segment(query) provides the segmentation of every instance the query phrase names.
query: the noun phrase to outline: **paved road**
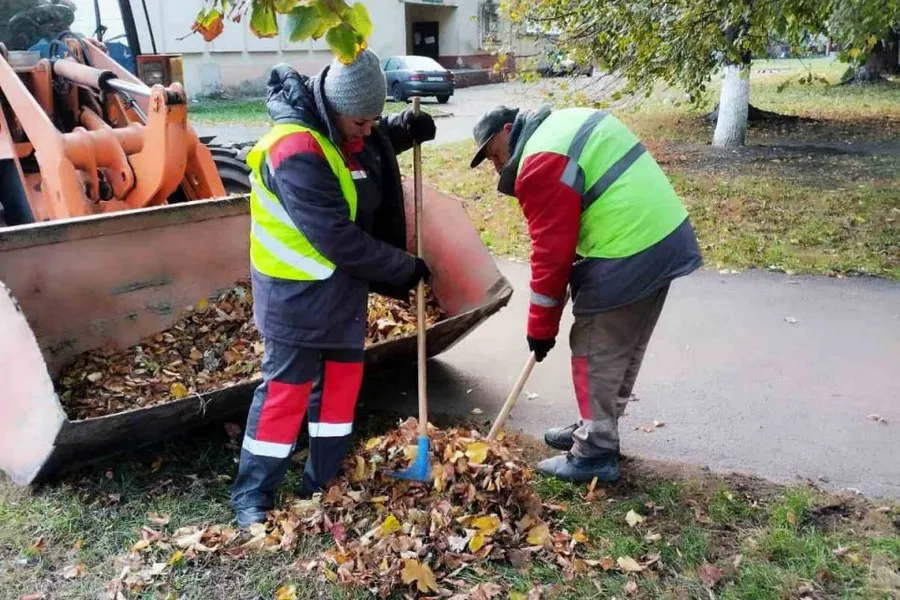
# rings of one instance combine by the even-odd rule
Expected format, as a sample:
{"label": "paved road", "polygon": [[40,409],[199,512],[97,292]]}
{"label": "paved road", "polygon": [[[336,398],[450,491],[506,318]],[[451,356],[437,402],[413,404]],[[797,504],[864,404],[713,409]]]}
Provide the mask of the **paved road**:
{"label": "paved road", "polygon": [[[546,100],[543,92],[552,90],[559,85],[561,80],[550,80],[529,86],[513,83],[487,85],[459,89],[447,105],[439,105],[434,99],[423,99],[423,105],[432,106],[450,114],[437,120],[437,135],[434,143],[447,143],[470,139],[475,122],[483,112],[498,104],[516,105],[525,108],[531,108],[539,105]],[[217,136],[215,142],[224,144],[254,141],[268,131],[267,127],[234,125],[211,125],[197,124],[193,125],[199,136],[212,135]]]}
{"label": "paved road", "polygon": [[[855,488],[869,495],[900,496],[900,284],[886,281],[793,277],[759,271],[725,276],[713,271],[701,271],[674,283],[635,390],[641,401],[631,403],[621,424],[625,454],[705,465],[716,471],[742,471],[781,481],[824,478],[820,485],[832,489]],[[486,420],[496,415],[526,357],[523,327],[527,311],[528,265],[501,261],[500,268],[516,288],[509,306],[492,317],[457,346],[429,364],[429,389],[433,410],[467,414],[475,407],[483,408]],[[547,425],[571,423],[577,416],[569,373],[564,334],[548,358],[536,367],[525,391],[536,396],[522,396],[509,425],[539,437]],[[366,387],[364,404],[400,401],[411,413],[415,412],[415,370],[410,368],[386,386]],[[634,428],[658,420],[666,425],[649,434]],[[882,416],[887,425],[868,419],[873,413]],[[567,332],[572,317],[567,312],[562,331]]]}

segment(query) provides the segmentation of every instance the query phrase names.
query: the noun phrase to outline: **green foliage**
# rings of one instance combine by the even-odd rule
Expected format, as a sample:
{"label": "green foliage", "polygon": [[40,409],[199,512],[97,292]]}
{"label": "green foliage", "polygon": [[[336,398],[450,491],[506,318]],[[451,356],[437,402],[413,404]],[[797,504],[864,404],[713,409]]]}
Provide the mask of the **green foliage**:
{"label": "green foliage", "polygon": [[290,34],[289,39],[293,42],[304,41],[316,33],[320,25],[320,20],[316,18],[317,14],[316,8],[311,6],[300,6],[291,10],[288,14],[287,24]]}
{"label": "green foliage", "polygon": [[[699,101],[705,94],[712,75],[723,65],[749,64],[752,57],[764,55],[771,41],[777,40],[799,50],[812,35],[830,34],[848,47],[848,53],[858,57],[869,50],[898,23],[900,0],[854,0],[847,2],[836,0],[715,0],[708,2],[681,0],[509,0],[502,5],[508,17],[530,32],[539,32],[554,39],[557,47],[580,59],[591,58],[602,70],[622,75],[628,83],[619,93],[649,95],[658,80],[685,91],[692,102]],[[812,77],[801,83],[813,83]]]}
{"label": "green foliage", "polygon": [[698,100],[706,90],[711,74],[723,64],[747,64],[753,55],[765,53],[771,34],[798,46],[809,31],[818,29],[827,14],[827,0],[776,0],[768,2],[717,0],[705,3],[682,0],[660,2],[656,0],[576,0],[542,0],[533,4],[524,0],[517,0],[507,5],[508,15],[534,27],[543,28],[548,34],[558,29],[560,47],[579,56],[589,56],[604,70],[621,74],[628,82],[622,93],[649,93],[657,80],[684,89],[692,101]]}
{"label": "green foliage", "polygon": [[278,15],[287,15],[287,25],[290,40],[296,42],[311,38],[317,40],[324,36],[330,48],[341,61],[347,63],[352,62],[361,51],[365,49],[373,28],[366,6],[358,1],[351,6],[343,0],[250,0],[236,3],[232,0],[205,0],[205,4],[198,14],[191,30],[201,34],[206,41],[211,41],[223,32],[225,16],[239,23],[249,10],[251,32],[259,38],[270,38],[279,35]]}
{"label": "green foliage", "polygon": [[267,2],[254,2],[252,6],[250,28],[254,35],[261,38],[267,38],[276,36],[278,32],[278,27],[276,10],[274,0]]}
{"label": "green foliage", "polygon": [[833,3],[833,9],[827,23],[827,28],[830,35],[839,42],[842,49],[841,60],[861,64],[878,43],[883,41],[890,36],[892,30],[900,30],[900,0],[847,0]]}

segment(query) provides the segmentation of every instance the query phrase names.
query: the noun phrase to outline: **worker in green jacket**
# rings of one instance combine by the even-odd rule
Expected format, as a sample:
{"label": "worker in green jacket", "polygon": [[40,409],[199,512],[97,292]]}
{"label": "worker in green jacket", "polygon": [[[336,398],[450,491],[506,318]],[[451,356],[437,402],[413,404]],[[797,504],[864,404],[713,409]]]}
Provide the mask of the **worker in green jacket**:
{"label": "worker in green jacket", "polygon": [[570,333],[571,371],[580,420],[566,427],[554,427],[545,433],[546,444],[568,453],[539,462],[538,471],[570,481],[614,481],[620,476],[618,421],[628,402],[650,338],[661,312],[672,280],[689,274],[702,264],[699,248],[685,208],[661,168],[632,132],[610,113],[584,108],[552,109],[545,107],[531,113],[500,105],[485,113],[473,127],[478,150],[470,166],[475,169],[485,158],[492,162],[499,176],[499,191],[517,198],[526,218],[532,243],[530,301],[526,339],[529,348],[540,362],[555,345],[567,287],[571,286],[575,321]]}

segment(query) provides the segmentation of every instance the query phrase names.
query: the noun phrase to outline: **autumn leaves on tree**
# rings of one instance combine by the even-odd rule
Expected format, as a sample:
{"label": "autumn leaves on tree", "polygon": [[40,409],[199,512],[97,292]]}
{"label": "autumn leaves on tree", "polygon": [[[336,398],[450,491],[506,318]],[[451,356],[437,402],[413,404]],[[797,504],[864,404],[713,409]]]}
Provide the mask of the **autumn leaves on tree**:
{"label": "autumn leaves on tree", "polygon": [[208,0],[196,17],[192,30],[202,35],[206,41],[212,41],[223,32],[226,18],[238,23],[249,16],[249,27],[252,33],[260,38],[276,37],[279,33],[279,15],[285,15],[290,42],[300,42],[311,38],[317,40],[324,36],[333,53],[344,63],[350,63],[367,45],[367,41],[372,31],[372,24],[365,5],[358,1],[350,5],[342,0]]}

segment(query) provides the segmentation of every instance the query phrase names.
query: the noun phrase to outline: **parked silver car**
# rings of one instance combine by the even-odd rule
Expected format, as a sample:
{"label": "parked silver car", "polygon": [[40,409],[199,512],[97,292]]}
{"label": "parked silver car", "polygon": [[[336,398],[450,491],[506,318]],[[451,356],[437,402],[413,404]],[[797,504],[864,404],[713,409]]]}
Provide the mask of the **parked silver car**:
{"label": "parked silver car", "polygon": [[411,96],[425,97],[430,96],[436,97],[438,102],[442,104],[447,103],[454,92],[455,78],[453,72],[445,68],[430,57],[410,55],[412,56],[395,56],[382,59],[381,64],[386,80],[388,92],[396,102],[404,102]]}

